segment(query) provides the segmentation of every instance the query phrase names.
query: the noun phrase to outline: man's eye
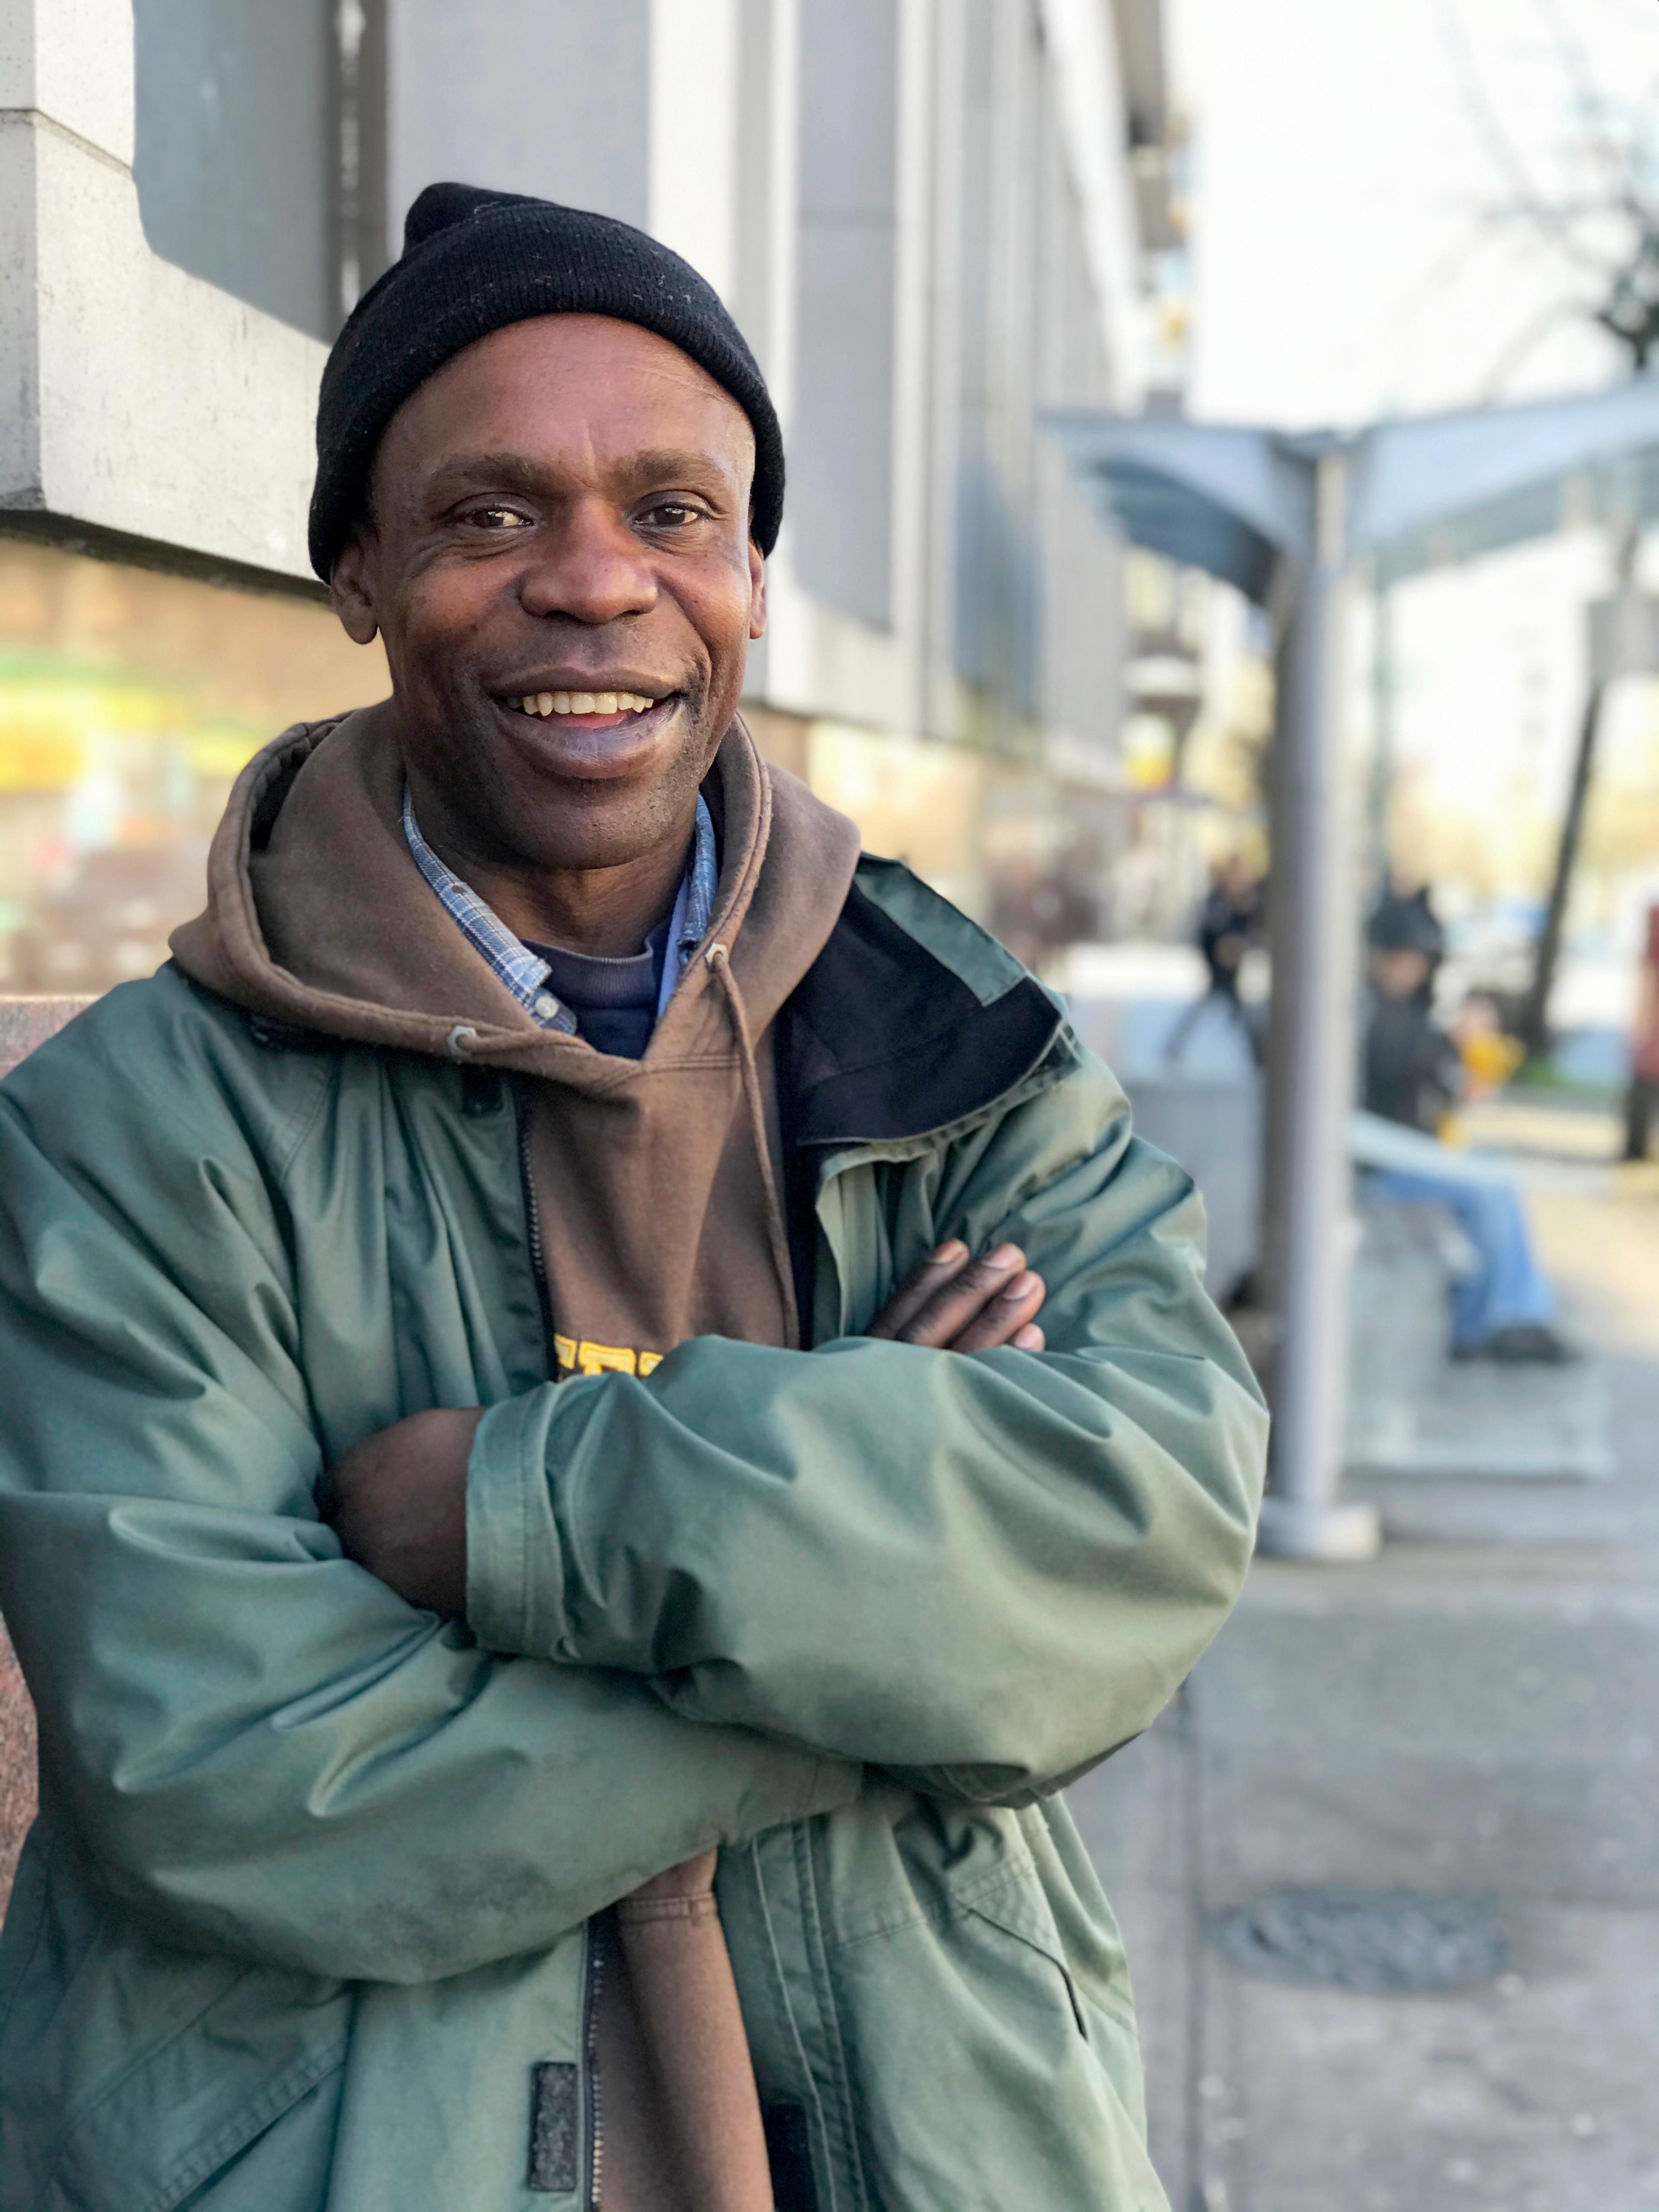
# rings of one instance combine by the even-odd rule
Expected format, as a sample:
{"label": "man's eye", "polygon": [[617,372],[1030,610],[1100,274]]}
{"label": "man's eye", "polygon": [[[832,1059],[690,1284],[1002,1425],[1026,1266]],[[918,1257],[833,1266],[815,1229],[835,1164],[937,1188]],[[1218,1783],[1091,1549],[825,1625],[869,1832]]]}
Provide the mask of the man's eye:
{"label": "man's eye", "polygon": [[507,506],[491,503],[468,510],[462,519],[476,526],[492,531],[513,530],[529,526],[529,519],[520,512]]}
{"label": "man's eye", "polygon": [[665,500],[654,502],[646,510],[643,519],[648,526],[672,530],[684,528],[702,519],[704,511],[701,507],[690,501]]}

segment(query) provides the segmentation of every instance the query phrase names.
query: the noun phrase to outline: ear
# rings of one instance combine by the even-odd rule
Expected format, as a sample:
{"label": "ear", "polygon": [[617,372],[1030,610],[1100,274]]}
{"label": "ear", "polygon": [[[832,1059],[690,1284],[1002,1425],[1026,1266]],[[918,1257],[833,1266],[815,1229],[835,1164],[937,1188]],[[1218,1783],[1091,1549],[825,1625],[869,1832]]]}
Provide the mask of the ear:
{"label": "ear", "polygon": [[336,561],[330,580],[330,599],[335,612],[349,637],[359,645],[371,644],[380,629],[376,607],[377,562],[363,534],[358,531],[349,538]]}
{"label": "ear", "polygon": [[764,635],[767,626],[767,615],[764,558],[752,537],[749,543],[748,553],[751,593],[750,617],[748,634],[750,640],[757,640]]}

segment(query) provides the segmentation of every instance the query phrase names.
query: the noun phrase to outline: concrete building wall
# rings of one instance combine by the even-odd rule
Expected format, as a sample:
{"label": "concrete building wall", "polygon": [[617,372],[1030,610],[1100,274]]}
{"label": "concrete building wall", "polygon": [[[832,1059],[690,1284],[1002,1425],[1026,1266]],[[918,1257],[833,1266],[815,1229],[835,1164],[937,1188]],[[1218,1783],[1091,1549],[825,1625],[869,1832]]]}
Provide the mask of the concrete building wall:
{"label": "concrete building wall", "polygon": [[392,254],[400,246],[402,216],[422,186],[434,180],[455,179],[592,208],[642,227],[648,220],[651,0],[388,0],[387,194]]}
{"label": "concrete building wall", "polygon": [[323,344],[158,255],[143,235],[135,183],[135,32],[132,0],[0,0],[0,508],[116,550],[135,540],[145,556],[282,580],[306,574],[302,527],[313,465],[312,428]]}
{"label": "concrete building wall", "polygon": [[331,104],[334,0],[134,0],[136,137],[133,171],[145,236],[157,254],[318,338],[331,338],[340,316],[331,207],[336,162]]}
{"label": "concrete building wall", "polygon": [[[796,22],[794,73],[771,77],[774,107],[795,107],[801,200],[778,251],[746,256],[775,273],[797,304],[788,344],[768,366],[785,409],[791,447],[792,506],[773,580],[774,636],[757,668],[757,687],[774,706],[1041,759],[1052,738],[1072,762],[1106,773],[1121,697],[1119,556],[1073,490],[1041,425],[1046,404],[1134,402],[1133,237],[1127,181],[1115,199],[1082,189],[1078,133],[1121,155],[1127,127],[1101,41],[1111,34],[1106,7],[1036,5],[1036,0],[905,0],[854,11],[808,3],[765,11]],[[1085,115],[1062,74],[1091,23],[1098,100]],[[744,224],[766,228],[781,203],[745,195]],[[1097,279],[1103,252],[1118,270],[1109,297]],[[884,501],[876,498],[876,463],[886,468]],[[843,107],[860,118],[857,129],[836,126]]]}
{"label": "concrete building wall", "polygon": [[897,0],[802,0],[794,455],[791,486],[802,589],[880,629],[890,623],[893,550],[892,482],[895,417],[899,14]]}

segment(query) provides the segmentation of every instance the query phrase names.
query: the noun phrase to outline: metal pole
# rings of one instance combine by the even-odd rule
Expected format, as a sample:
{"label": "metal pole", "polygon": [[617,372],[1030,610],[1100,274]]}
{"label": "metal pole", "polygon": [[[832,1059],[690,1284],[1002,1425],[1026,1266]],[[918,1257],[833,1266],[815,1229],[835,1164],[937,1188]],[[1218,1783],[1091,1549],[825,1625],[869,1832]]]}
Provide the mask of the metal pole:
{"label": "metal pole", "polygon": [[1588,802],[1607,688],[1599,679],[1590,685],[1582,718],[1568,802],[1560,833],[1550,894],[1534,959],[1534,970],[1519,1018],[1519,1035],[1529,1060],[1540,1059],[1548,1054],[1552,1042],[1547,1012],[1559,964],[1562,937]]}
{"label": "metal pole", "polygon": [[1373,706],[1373,748],[1367,806],[1365,875],[1367,897],[1382,897],[1389,889],[1389,865],[1388,831],[1395,772],[1396,686],[1394,587],[1381,558],[1374,560],[1372,582],[1373,639],[1371,676]]}
{"label": "metal pole", "polygon": [[1264,1553],[1296,1559],[1355,1560],[1373,1555],[1380,1540],[1376,1509],[1340,1498],[1345,1424],[1352,1222],[1348,1131],[1357,1041],[1354,1012],[1356,924],[1351,793],[1342,746],[1338,676],[1347,492],[1347,456],[1335,448],[1310,460],[1314,529],[1284,644],[1271,908],[1274,954],[1275,1048],[1269,1074],[1270,1182],[1279,1217],[1273,1224],[1279,1333],[1274,1366],[1274,1422],[1269,1493],[1263,1504],[1258,1542]]}

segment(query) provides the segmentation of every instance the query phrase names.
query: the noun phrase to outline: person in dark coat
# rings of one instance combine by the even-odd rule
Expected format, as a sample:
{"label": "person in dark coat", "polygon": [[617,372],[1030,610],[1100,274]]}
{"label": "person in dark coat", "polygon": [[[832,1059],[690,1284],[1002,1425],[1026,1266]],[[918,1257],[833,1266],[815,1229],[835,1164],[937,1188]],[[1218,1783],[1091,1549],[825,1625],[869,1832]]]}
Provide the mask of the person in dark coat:
{"label": "person in dark coat", "polygon": [[[1559,1363],[1577,1356],[1557,1330],[1555,1294],[1534,1254],[1518,1190],[1494,1164],[1462,1154],[1438,1142],[1440,1130],[1465,1085],[1457,1045],[1433,1018],[1433,979],[1446,951],[1446,938],[1425,888],[1411,892],[1390,891],[1374,911],[1367,928],[1370,1002],[1362,1062],[1361,1164],[1372,1165],[1371,1194],[1401,1203],[1437,1205],[1456,1218],[1478,1256],[1476,1270],[1453,1285],[1451,1352],[1453,1359]],[[1416,1143],[1368,1135],[1366,1115],[1413,1132]]]}
{"label": "person in dark coat", "polygon": [[1462,1065],[1455,1042],[1432,1018],[1433,977],[1445,953],[1444,933],[1424,890],[1408,897],[1391,894],[1378,905],[1367,930],[1371,1000],[1364,1046],[1362,1094],[1365,1110],[1435,1136],[1462,1091]]}

